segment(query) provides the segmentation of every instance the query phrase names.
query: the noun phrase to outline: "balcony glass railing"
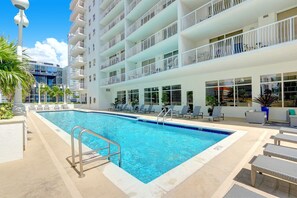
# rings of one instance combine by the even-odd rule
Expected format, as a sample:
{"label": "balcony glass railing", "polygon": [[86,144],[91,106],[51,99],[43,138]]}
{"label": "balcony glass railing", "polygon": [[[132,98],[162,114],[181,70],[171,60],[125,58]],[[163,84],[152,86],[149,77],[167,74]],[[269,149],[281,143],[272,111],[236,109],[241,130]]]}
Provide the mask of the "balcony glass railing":
{"label": "balcony glass railing", "polygon": [[78,83],[74,83],[71,87],[71,89],[76,91],[86,89],[87,87],[85,83],[76,82]]}
{"label": "balcony glass railing", "polygon": [[121,14],[112,21],[104,28],[103,33],[104,34],[111,29],[117,24],[124,19],[125,14],[124,13],[123,11]]}
{"label": "balcony glass railing", "polygon": [[143,0],[134,0],[128,5],[127,10],[127,14],[126,15],[130,13],[139,3],[140,2]]}
{"label": "balcony glass railing", "polygon": [[70,74],[74,77],[83,76],[84,74],[84,70],[82,69],[74,69],[73,71],[72,69],[72,74]]}
{"label": "balcony glass railing", "polygon": [[[79,1],[75,4],[74,9],[76,8],[80,8],[81,10],[84,9],[84,2],[83,1]],[[72,14],[71,14],[70,18],[73,18],[77,13],[73,10]]]}
{"label": "balcony glass railing", "polygon": [[81,21],[85,22],[84,17],[84,15],[82,14],[78,14],[74,21],[73,22],[71,26],[71,30],[75,30],[73,29],[75,25],[77,28],[78,26],[77,22],[80,21]]}
{"label": "balcony glass railing", "polygon": [[110,4],[109,5],[104,11],[101,16],[101,19],[105,17],[105,16],[112,11],[110,10],[114,10],[112,9],[122,0],[115,0]]}
{"label": "balcony glass railing", "polygon": [[173,69],[178,68],[178,55],[174,55],[174,56],[161,60],[156,62],[127,72],[127,80],[130,80],[140,78],[146,76],[152,75],[160,72],[167,71]]}
{"label": "balcony glass railing", "polygon": [[297,39],[297,16],[296,16],[277,22],[243,33],[235,36],[218,41],[214,43],[209,44],[184,52],[182,56],[183,60],[183,66],[189,65],[214,59],[255,50],[262,48],[276,45],[282,43],[292,41]]}
{"label": "balcony glass railing", "polygon": [[84,62],[84,58],[82,56],[78,56],[76,57],[71,59],[71,65],[74,65],[76,63],[83,63]]}
{"label": "balcony glass railing", "polygon": [[135,31],[149,21],[153,18],[172,3],[176,0],[162,0],[159,2],[149,10],[135,22],[133,24],[129,26],[127,31],[128,35],[129,35]]}
{"label": "balcony glass railing", "polygon": [[82,41],[80,41],[75,44],[77,45],[73,45],[71,48],[71,50],[74,50],[80,48],[84,48],[84,42]]}
{"label": "balcony glass railing", "polygon": [[125,73],[121,73],[123,74],[120,74],[110,77],[103,79],[102,78],[101,85],[109,85],[118,83],[126,81],[125,80]]}
{"label": "balcony glass railing", "polygon": [[122,54],[118,54],[118,55],[111,58],[101,65],[101,69],[103,69],[114,65],[125,60],[125,53],[120,53]]}
{"label": "balcony glass railing", "polygon": [[177,34],[177,22],[174,22],[168,26],[154,34],[155,35],[152,35],[146,39],[138,43],[130,49],[128,53],[128,57],[130,57],[145,50],[170,37],[176,34]]}
{"label": "balcony glass railing", "polygon": [[103,46],[102,51],[104,51],[112,47],[121,41],[125,39],[125,34],[124,32],[118,35],[113,38]]}
{"label": "balcony glass railing", "polygon": [[182,18],[182,30],[184,30],[209,18],[224,11],[241,3],[247,0],[214,0],[216,1],[211,1],[186,15]]}

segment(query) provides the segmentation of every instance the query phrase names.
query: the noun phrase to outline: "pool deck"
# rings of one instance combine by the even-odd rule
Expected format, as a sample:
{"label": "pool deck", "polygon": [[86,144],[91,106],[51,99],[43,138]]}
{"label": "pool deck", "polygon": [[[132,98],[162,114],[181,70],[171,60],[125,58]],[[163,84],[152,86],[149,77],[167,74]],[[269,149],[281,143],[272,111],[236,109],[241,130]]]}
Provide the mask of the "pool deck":
{"label": "pool deck", "polygon": [[[183,197],[223,197],[225,193],[229,190],[234,183],[238,184],[267,197],[297,197],[297,186],[286,182],[280,181],[268,176],[257,175],[256,188],[250,187],[250,160],[259,154],[263,152],[263,146],[267,143],[273,143],[269,136],[278,133],[278,127],[264,126],[256,124],[248,124],[243,119],[227,118],[223,121],[210,122],[206,120],[198,119],[187,120],[185,119],[173,119],[174,122],[186,124],[195,124],[207,127],[215,127],[235,130],[246,131],[245,135],[238,140],[217,156],[212,159],[180,184],[174,188],[169,190],[163,189],[157,192],[151,189],[144,193],[131,190],[128,194],[121,190],[103,174],[107,171],[108,164],[96,167],[85,172],[85,178],[79,178],[77,173],[72,169],[66,159],[70,154],[70,146],[48,126],[33,113],[29,113],[27,121],[28,125],[28,146],[24,154],[24,159],[16,161],[0,164],[0,192],[1,198],[16,197],[61,197],[65,198],[70,197],[132,197],[172,197],[176,198]],[[148,119],[155,119],[155,116],[149,115],[139,115]],[[127,188],[133,189],[133,185],[127,183]],[[296,145],[290,145],[296,148]]]}

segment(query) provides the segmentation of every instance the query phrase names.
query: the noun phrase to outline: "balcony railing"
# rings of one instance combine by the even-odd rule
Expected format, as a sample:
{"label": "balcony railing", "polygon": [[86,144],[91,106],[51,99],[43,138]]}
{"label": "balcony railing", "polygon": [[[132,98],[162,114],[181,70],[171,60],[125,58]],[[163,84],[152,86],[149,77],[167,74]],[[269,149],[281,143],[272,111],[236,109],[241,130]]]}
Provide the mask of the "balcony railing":
{"label": "balcony railing", "polygon": [[103,79],[102,78],[101,85],[108,85],[117,83],[124,82],[125,80],[125,73],[121,73],[123,74],[120,74],[110,77]]}
{"label": "balcony railing", "polygon": [[[82,8],[80,9],[84,9],[84,2],[83,1],[79,1],[75,4],[74,9],[77,7]],[[75,17],[73,16],[76,15],[76,12],[73,10],[71,15],[70,18],[71,18]]]}
{"label": "balcony railing", "polygon": [[129,14],[138,4],[138,3],[142,1],[143,0],[134,0],[128,5],[127,10],[127,14]]}
{"label": "balcony railing", "polygon": [[85,83],[83,83],[77,82],[79,83],[74,83],[71,88],[71,89],[76,91],[86,89],[87,87]]}
{"label": "balcony railing", "polygon": [[84,74],[84,70],[82,69],[73,69],[72,72],[72,76],[83,76]]}
{"label": "balcony railing", "polygon": [[124,13],[123,11],[121,14],[112,21],[104,28],[103,33],[104,34],[111,29],[117,24],[124,19],[125,14]]}
{"label": "balcony railing", "polygon": [[78,48],[84,48],[84,42],[82,41],[80,41],[76,43],[77,44],[73,46],[72,45],[71,50],[74,50]]}
{"label": "balcony railing", "polygon": [[120,54],[118,54],[118,55],[114,57],[109,59],[110,60],[105,61],[105,63],[101,65],[101,69],[103,69],[109,67],[125,60],[125,54],[124,52]]}
{"label": "balcony railing", "polygon": [[127,73],[127,77],[129,81],[130,80],[140,78],[146,76],[152,75],[157,73],[170,70],[176,68],[178,68],[178,55],[174,55],[174,56],[164,59],[136,69],[132,70]]}
{"label": "balcony railing", "polygon": [[85,22],[84,15],[82,14],[78,14],[76,18],[74,20],[72,25],[71,26],[71,31],[74,27],[74,26],[78,25],[76,24],[78,21],[82,21]]}
{"label": "balcony railing", "polygon": [[162,41],[176,34],[177,34],[177,22],[174,22],[168,26],[154,34],[155,35],[152,35],[146,39],[138,43],[130,49],[128,53],[128,57],[130,57],[153,46]]}
{"label": "balcony railing", "polygon": [[74,33],[69,36],[69,40],[71,40],[71,39],[79,34],[85,35],[84,34],[84,28],[80,27],[74,32]]}
{"label": "balcony railing", "polygon": [[296,16],[277,22],[243,33],[232,37],[221,40],[217,42],[202,46],[188,51],[183,53],[183,66],[223,57],[255,50],[262,48],[271,46],[286,42],[292,41],[297,39],[297,16]]}
{"label": "balcony railing", "polygon": [[124,32],[120,34],[111,39],[110,41],[103,46],[102,51],[104,51],[112,47],[116,44],[125,39],[125,34]]}
{"label": "balcony railing", "polygon": [[84,62],[84,58],[82,56],[78,56],[76,57],[71,59],[71,65],[75,65],[74,64],[79,62],[83,63]]}
{"label": "balcony railing", "polygon": [[154,6],[149,10],[141,17],[135,22],[131,25],[129,26],[127,31],[128,35],[129,35],[142,26],[167,7],[176,0],[162,0]]}
{"label": "balcony railing", "polygon": [[110,11],[122,0],[114,0],[104,11],[101,17],[101,19],[105,17],[109,12],[110,14]]}
{"label": "balcony railing", "polygon": [[209,18],[228,9],[237,5],[247,0],[214,0],[216,1],[211,1],[186,15],[182,18],[182,30],[184,30]]}

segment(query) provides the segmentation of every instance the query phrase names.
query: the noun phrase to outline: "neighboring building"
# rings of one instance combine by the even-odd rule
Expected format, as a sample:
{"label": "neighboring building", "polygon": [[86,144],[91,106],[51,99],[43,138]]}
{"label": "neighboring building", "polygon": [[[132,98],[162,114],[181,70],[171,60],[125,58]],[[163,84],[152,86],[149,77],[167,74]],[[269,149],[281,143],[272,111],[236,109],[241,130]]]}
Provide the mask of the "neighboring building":
{"label": "neighboring building", "polygon": [[[60,66],[60,65],[49,63],[33,61],[29,61],[29,69],[30,73],[32,73],[34,77],[36,82],[48,85],[50,87],[57,85],[59,86],[63,84],[62,80],[63,74],[62,76],[63,70]],[[26,102],[32,103],[34,102],[38,102],[38,85],[34,87],[33,86],[30,93],[28,97],[26,97]],[[55,101],[55,97],[50,97],[47,93],[47,100],[48,102],[52,101],[53,102]],[[45,95],[41,94],[41,102],[44,102],[44,96]],[[62,97],[60,97],[60,100],[62,100]]]}
{"label": "neighboring building", "polygon": [[6,103],[7,101],[6,97],[3,95],[2,94],[0,90],[0,103]]}
{"label": "neighboring building", "polygon": [[120,102],[129,103],[134,99],[145,105],[153,104],[155,110],[160,110],[162,105],[162,96],[167,95],[169,104],[174,105],[179,108],[184,105],[202,106],[206,113],[205,98],[210,95],[216,97],[222,106],[226,116],[235,117],[244,117],[244,113],[250,109],[259,109],[258,104],[252,103],[252,99],[262,93],[268,88],[272,90],[275,95],[279,96],[279,102],[275,103],[272,108],[270,118],[277,120],[285,120],[285,108],[296,107],[297,91],[297,6],[296,0],[227,0],[223,1],[215,0],[194,1],[186,0],[100,0],[72,0],[70,6],[72,12],[70,19],[73,23],[70,30],[69,47],[71,57],[69,63],[73,70],[72,78],[77,80],[73,88],[80,93],[81,100],[86,101],[90,109],[107,109],[114,99],[118,98]]}

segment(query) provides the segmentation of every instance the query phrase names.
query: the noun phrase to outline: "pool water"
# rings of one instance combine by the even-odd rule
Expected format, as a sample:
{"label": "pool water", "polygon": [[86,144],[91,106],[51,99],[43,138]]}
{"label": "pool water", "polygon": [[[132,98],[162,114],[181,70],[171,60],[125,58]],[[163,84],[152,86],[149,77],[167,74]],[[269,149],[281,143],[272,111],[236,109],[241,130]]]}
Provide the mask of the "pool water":
{"label": "pool water", "polygon": [[[91,130],[113,141],[117,142],[121,146],[122,162],[121,168],[129,173],[144,183],[148,183],[158,177],[201,152],[218,142],[227,137],[230,133],[222,132],[211,132],[201,131],[197,129],[192,129],[173,126],[159,125],[119,116],[99,113],[90,113],[75,111],[65,111],[61,112],[41,112],[39,114],[68,133],[70,133],[72,128],[78,125]],[[93,149],[101,147],[106,143],[87,134],[83,134],[83,143]],[[113,156],[111,160],[116,164],[118,163],[117,156]],[[78,129],[74,136],[77,137]],[[112,147],[112,150],[116,150],[116,147]]]}

